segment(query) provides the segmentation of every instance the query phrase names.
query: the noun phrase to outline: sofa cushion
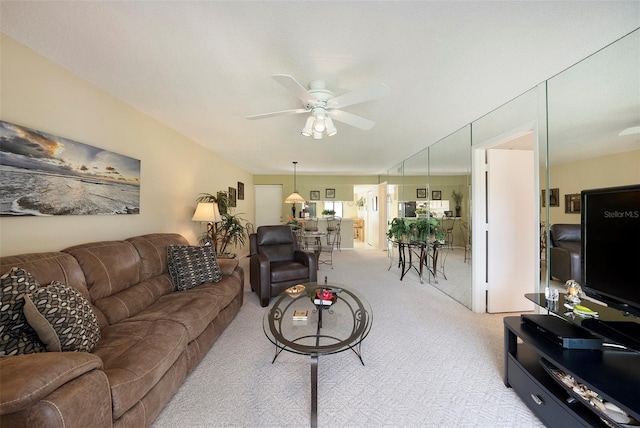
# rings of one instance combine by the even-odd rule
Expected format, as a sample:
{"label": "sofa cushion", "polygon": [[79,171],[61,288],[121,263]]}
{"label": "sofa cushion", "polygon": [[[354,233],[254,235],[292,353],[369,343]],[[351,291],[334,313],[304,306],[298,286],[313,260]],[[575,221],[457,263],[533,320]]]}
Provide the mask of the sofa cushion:
{"label": "sofa cushion", "polygon": [[25,295],[24,314],[27,320],[36,332],[41,341],[45,344],[47,351],[54,352],[74,351],[81,352],[91,352],[100,339],[100,327],[90,304],[77,290],[55,281],[48,286],[41,288]]}
{"label": "sofa cushion", "polygon": [[271,263],[271,277],[270,279],[271,283],[278,283],[295,280],[303,280],[309,277],[309,269],[306,265],[292,261],[285,261],[281,262]]}
{"label": "sofa cushion", "polygon": [[220,270],[216,260],[215,249],[211,246],[192,246],[170,245],[167,249],[168,268],[171,275],[174,286],[176,290],[186,290],[207,283],[214,282],[219,282],[222,278]]}
{"label": "sofa cushion", "polygon": [[[183,294],[201,295],[205,293],[214,295],[216,299],[216,304],[220,306],[220,311],[230,304],[238,295],[243,293],[243,285],[235,275],[230,275],[228,276],[224,276],[220,282],[216,283],[208,283],[184,292]],[[199,299],[204,297],[195,297]]]}
{"label": "sofa cushion", "polygon": [[173,233],[154,233],[128,238],[127,241],[131,242],[139,254],[142,264],[142,280],[168,272],[167,249],[168,245],[189,245],[189,243],[182,235]]}
{"label": "sofa cushion", "polygon": [[105,327],[102,331],[102,338],[94,350],[93,353],[102,359],[105,373],[109,380],[112,394],[113,416],[114,420],[119,418],[145,396],[160,380],[170,369],[187,347],[188,339],[187,331],[179,324],[171,321],[158,320],[148,321],[122,322]]}
{"label": "sofa cushion", "polygon": [[94,304],[105,316],[109,324],[114,324],[127,318],[133,317],[155,303],[158,299],[164,295],[175,292],[174,288],[168,273],[146,279],[126,289],[114,294],[95,301]]}
{"label": "sofa cushion", "polygon": [[[202,294],[194,292],[201,289],[199,287],[185,292],[174,292],[161,298],[151,306],[135,316],[126,320],[125,322],[134,321],[153,321],[166,320],[175,322],[181,324],[188,332],[188,340],[190,341],[198,337],[224,307],[222,303],[223,299],[213,293]],[[211,284],[215,286],[219,284]]]}
{"label": "sofa cushion", "polygon": [[[20,267],[28,271],[39,284],[49,284],[53,281],[58,281],[67,285],[79,291],[87,300],[91,301],[84,274],[78,262],[72,255],[62,252],[47,252],[43,253],[29,253],[11,256],[5,256],[0,258],[0,274],[6,273],[11,266]],[[103,314],[98,309],[93,307],[101,327],[105,326],[108,324]]]}
{"label": "sofa cushion", "polygon": [[36,333],[28,323],[23,311],[24,303],[24,295],[37,290],[39,286],[30,273],[21,268],[14,267],[9,271],[0,277],[1,288],[0,293],[0,355],[14,355],[41,352],[45,350]]}
{"label": "sofa cushion", "polygon": [[126,241],[103,241],[78,245],[62,250],[75,257],[84,273],[88,290],[92,301],[96,301],[105,297],[110,296],[131,286],[141,281],[141,261],[138,253],[132,244]]}

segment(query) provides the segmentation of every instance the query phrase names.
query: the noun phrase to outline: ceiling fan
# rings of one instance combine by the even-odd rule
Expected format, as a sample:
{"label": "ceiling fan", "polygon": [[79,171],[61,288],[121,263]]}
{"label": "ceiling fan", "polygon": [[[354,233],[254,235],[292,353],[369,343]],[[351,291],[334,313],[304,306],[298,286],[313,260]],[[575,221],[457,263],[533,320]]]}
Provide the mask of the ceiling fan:
{"label": "ceiling fan", "polygon": [[302,130],[302,135],[311,136],[315,139],[321,139],[325,131],[328,137],[334,135],[338,132],[333,123],[333,119],[364,130],[369,130],[374,126],[375,122],[342,110],[341,109],[352,105],[377,99],[386,96],[390,91],[389,87],[382,83],[373,85],[338,96],[326,88],[326,82],[319,80],[314,80],[309,83],[309,89],[306,89],[290,75],[279,74],[271,76],[273,79],[295,95],[302,101],[303,107],[301,108],[248,116],[250,120],[266,118],[283,115],[310,113]]}

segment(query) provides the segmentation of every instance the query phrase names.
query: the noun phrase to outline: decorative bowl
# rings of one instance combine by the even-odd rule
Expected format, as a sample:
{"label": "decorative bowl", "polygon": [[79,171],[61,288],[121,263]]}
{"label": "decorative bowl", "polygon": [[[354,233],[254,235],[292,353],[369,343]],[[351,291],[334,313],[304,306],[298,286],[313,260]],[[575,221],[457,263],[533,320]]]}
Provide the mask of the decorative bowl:
{"label": "decorative bowl", "polygon": [[300,284],[287,288],[285,291],[289,296],[293,298],[297,298],[300,295],[305,291],[305,286],[301,284]]}
{"label": "decorative bowl", "polygon": [[317,301],[322,301],[331,302],[331,303],[323,305],[327,306],[336,302],[337,300],[337,295],[324,288],[316,288],[310,297],[314,304],[318,305]]}

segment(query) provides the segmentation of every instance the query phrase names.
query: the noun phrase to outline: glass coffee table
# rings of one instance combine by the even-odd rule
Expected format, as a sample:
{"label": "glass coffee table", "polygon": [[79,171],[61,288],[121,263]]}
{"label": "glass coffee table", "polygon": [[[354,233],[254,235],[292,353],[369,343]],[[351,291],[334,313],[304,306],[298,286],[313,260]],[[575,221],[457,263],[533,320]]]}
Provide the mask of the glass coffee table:
{"label": "glass coffee table", "polygon": [[[317,403],[318,359],[319,355],[326,355],[351,350],[356,354],[362,364],[361,344],[370,331],[372,323],[372,309],[366,300],[353,291],[340,285],[327,283],[325,278],[325,283],[304,283],[305,290],[293,297],[285,292],[279,296],[265,314],[263,321],[263,326],[266,336],[275,346],[275,353],[272,364],[283,351],[310,356],[311,378],[311,427],[317,427]],[[332,290],[332,296],[330,300],[315,299],[317,290]],[[306,312],[306,319],[294,318],[294,313],[298,314]]]}

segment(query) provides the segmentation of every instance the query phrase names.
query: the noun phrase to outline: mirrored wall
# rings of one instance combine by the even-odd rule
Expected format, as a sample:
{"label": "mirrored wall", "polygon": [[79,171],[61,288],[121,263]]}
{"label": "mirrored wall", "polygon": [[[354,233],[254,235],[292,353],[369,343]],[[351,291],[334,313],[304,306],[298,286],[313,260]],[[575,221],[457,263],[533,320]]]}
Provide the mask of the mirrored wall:
{"label": "mirrored wall", "polygon": [[[471,222],[471,149],[470,126],[468,125],[390,169],[386,177],[390,207],[388,222],[397,217],[405,218],[411,221],[426,218],[434,218],[443,235],[428,237],[432,241],[438,239],[442,242],[428,247],[424,270],[424,280],[439,288],[467,307],[471,308],[471,248],[470,244]],[[398,251],[397,247],[392,246],[389,251]]]}
{"label": "mirrored wall", "polygon": [[438,258],[433,285],[462,304],[471,309],[472,305],[471,293],[472,289],[471,240],[472,223],[471,214],[471,127],[468,125],[428,148],[429,158],[429,171],[428,178],[430,199],[429,208],[430,214],[440,220],[440,227],[446,230],[446,244],[438,249]]}
{"label": "mirrored wall", "polygon": [[[489,227],[490,198],[488,194],[487,165],[491,151],[500,152],[497,159],[507,152],[530,151],[530,165],[525,169],[516,169],[502,181],[526,174],[526,190],[496,197],[493,204],[510,213],[511,218],[521,217],[527,221],[509,233],[524,242],[531,249],[524,269],[522,263],[514,269],[498,266],[497,270],[506,274],[502,280],[507,284],[524,284],[524,292],[541,292],[548,284],[561,286],[567,278],[556,277],[550,249],[553,245],[551,232],[557,224],[580,225],[580,191],[588,189],[640,183],[640,42],[640,29],[599,51],[440,141],[428,145],[425,149],[388,170],[386,180],[388,184],[388,222],[397,217],[411,218],[420,214],[423,207],[436,218],[455,218],[454,235],[441,275],[430,279],[430,283],[476,312],[497,312],[521,309],[496,306],[495,310],[490,309],[491,292],[501,288],[487,271],[491,248],[487,242],[474,242],[475,237],[485,236]],[[472,260],[454,261],[472,241],[475,245]],[[471,232],[467,241],[460,227],[465,223]],[[526,215],[510,210],[516,206],[525,206]],[[462,197],[460,205],[452,197],[454,191]]]}
{"label": "mirrored wall", "polygon": [[[578,230],[581,219],[580,192],[584,190],[640,183],[640,31],[636,31],[547,81],[548,103],[548,196],[543,202],[542,211],[547,211],[550,232],[564,225],[571,225]],[[549,267],[547,276],[555,286],[564,284],[571,269],[553,253],[547,252]],[[553,246],[554,233],[550,233],[546,237],[549,241],[549,247]],[[571,278],[581,282],[582,278]]]}

